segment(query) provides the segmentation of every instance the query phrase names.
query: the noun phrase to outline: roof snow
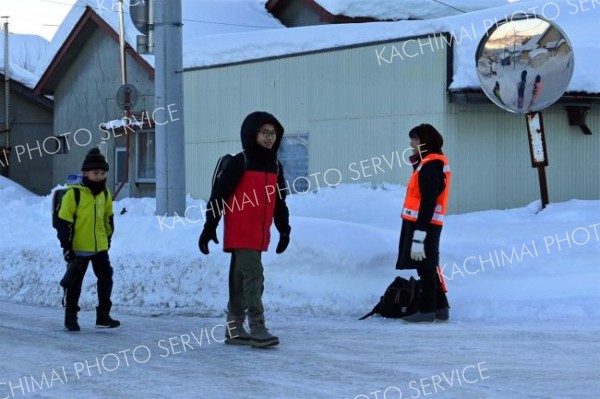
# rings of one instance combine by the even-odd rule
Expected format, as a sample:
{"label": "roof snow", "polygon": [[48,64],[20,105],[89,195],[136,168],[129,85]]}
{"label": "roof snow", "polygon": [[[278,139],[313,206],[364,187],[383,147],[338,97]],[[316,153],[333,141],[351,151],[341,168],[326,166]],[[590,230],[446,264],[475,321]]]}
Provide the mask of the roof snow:
{"label": "roof snow", "polygon": [[[315,0],[334,14],[369,16],[379,17],[373,13],[380,11],[383,19],[398,19],[408,12],[412,18],[434,18],[424,20],[332,25],[286,28],[264,9],[264,0],[183,0],[183,55],[185,68],[212,66],[228,63],[247,61],[269,57],[291,55],[305,52],[380,41],[393,41],[418,36],[434,35],[447,31],[455,36],[458,44],[454,48],[454,74],[451,89],[480,88],[473,60],[478,43],[495,21],[512,16],[535,12],[558,24],[565,32],[575,51],[575,71],[568,90],[595,93],[600,93],[600,80],[594,79],[595,66],[600,64],[600,42],[592,40],[589,32],[594,32],[600,15],[599,1],[556,0],[550,3],[544,0],[531,0],[505,5],[509,0],[443,0],[449,7],[432,0]],[[19,51],[14,57],[11,49],[11,70],[14,79],[33,88],[88,7],[92,9],[118,33],[118,13],[111,8],[118,3],[111,0],[78,0],[59,28],[43,57],[36,49],[33,56],[24,56]],[[126,40],[134,49],[138,33],[127,14],[125,18]],[[39,38],[10,48],[27,48],[26,55],[44,39]],[[504,6],[460,14],[455,8],[466,11],[480,9],[483,4]],[[153,65],[154,57],[143,55],[144,59]],[[373,62],[378,62],[374,53]],[[393,67],[393,63],[385,66]]]}
{"label": "roof snow", "polygon": [[349,17],[369,17],[381,20],[431,19],[444,17],[484,9],[508,5],[519,0],[487,0],[483,1],[479,0],[475,1],[471,0],[445,0],[441,1],[427,0],[313,0],[318,4],[333,15],[341,15]]}
{"label": "roof snow", "polygon": [[[271,57],[286,56],[317,50],[333,49],[337,47],[385,41],[391,42],[418,36],[436,36],[443,32],[448,32],[457,39],[454,49],[454,74],[450,88],[456,90],[481,88],[474,63],[476,49],[480,41],[496,21],[535,13],[555,23],[563,30],[573,46],[575,57],[575,67],[573,77],[567,90],[574,92],[600,93],[600,80],[596,79],[596,66],[600,64],[600,41],[594,40],[590,33],[596,31],[600,15],[600,3],[569,0],[555,0],[549,3],[545,0],[532,0],[489,9],[481,10],[447,17],[424,20],[307,26],[278,30],[276,35],[269,31],[257,31],[240,34],[219,35],[218,39],[203,37],[192,46],[185,47],[184,68],[205,67],[228,63],[248,61]],[[447,3],[465,6],[480,7],[481,0],[458,0],[451,2]],[[394,63],[381,63],[382,67],[393,67]],[[374,52],[372,62],[379,62]]]}
{"label": "roof snow", "polygon": [[[188,48],[194,48],[198,40],[205,36],[227,34],[278,28],[286,28],[279,21],[266,11],[263,4],[256,0],[182,0],[183,30],[183,41],[184,57]],[[57,31],[50,45],[49,50],[37,69],[38,79],[42,75],[67,38],[88,6],[113,28],[115,32],[119,32],[119,24],[117,2],[112,0],[77,0],[73,7]],[[132,48],[136,48],[136,36],[140,34],[132,23],[127,7],[125,7],[125,40]],[[150,65],[154,65],[154,57],[146,55],[141,55]]]}
{"label": "roof snow", "polygon": [[[29,88],[33,88],[39,79],[35,72],[38,64],[43,57],[50,43],[40,36],[28,34],[18,34],[10,33],[8,41],[9,45],[9,69],[11,79],[20,83]],[[5,35],[3,31],[0,31],[0,73],[5,74],[4,49],[4,45]]]}

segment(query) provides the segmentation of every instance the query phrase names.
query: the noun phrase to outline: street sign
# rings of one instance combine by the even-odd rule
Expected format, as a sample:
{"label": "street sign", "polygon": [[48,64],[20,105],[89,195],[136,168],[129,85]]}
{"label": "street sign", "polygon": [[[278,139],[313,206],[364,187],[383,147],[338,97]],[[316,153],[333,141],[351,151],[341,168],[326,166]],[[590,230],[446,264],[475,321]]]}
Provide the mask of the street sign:
{"label": "street sign", "polygon": [[117,92],[116,97],[116,101],[119,108],[124,111],[129,110],[134,107],[137,103],[138,97],[138,90],[134,85],[130,84],[125,84],[120,86]]}

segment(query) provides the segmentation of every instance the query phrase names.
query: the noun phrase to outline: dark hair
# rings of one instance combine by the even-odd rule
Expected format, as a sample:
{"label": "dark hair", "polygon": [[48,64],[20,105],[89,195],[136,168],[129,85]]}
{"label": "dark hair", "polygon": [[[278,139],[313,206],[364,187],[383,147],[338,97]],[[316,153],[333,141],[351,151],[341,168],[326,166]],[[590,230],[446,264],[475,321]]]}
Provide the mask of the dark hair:
{"label": "dark hair", "polygon": [[417,126],[410,130],[409,135],[410,138],[418,138],[422,144],[419,148],[419,152],[425,156],[431,153],[442,153],[443,142],[443,138],[439,132],[430,124],[422,124]]}

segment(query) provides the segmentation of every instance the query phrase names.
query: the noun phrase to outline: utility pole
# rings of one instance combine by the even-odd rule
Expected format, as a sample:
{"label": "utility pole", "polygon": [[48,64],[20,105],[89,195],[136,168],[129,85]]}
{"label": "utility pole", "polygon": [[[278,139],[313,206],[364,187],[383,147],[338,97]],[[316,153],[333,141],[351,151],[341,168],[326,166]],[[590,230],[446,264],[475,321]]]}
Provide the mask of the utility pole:
{"label": "utility pole", "polygon": [[[10,154],[11,150],[10,143],[10,71],[9,48],[9,24],[8,22],[9,16],[2,16],[0,18],[4,19],[3,27],[4,33],[4,69],[5,113],[5,118],[4,131],[5,135],[4,146],[0,148],[0,166],[2,166],[2,175],[9,177],[9,172]],[[4,161],[1,161],[3,157]]]}
{"label": "utility pole", "polygon": [[155,112],[159,120],[155,121],[156,149],[156,209],[157,215],[184,215],[186,206],[185,199],[186,190],[185,185],[185,164],[183,114],[183,92],[182,29],[182,0],[154,0],[155,78]]}

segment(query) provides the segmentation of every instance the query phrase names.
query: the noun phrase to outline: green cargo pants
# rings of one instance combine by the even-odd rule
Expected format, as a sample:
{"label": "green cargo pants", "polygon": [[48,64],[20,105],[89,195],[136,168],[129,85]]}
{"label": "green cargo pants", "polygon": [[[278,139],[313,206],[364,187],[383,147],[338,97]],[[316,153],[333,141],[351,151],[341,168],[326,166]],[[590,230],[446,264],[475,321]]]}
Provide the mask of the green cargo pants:
{"label": "green cargo pants", "polygon": [[242,249],[236,249],[232,251],[229,275],[229,292],[228,313],[231,315],[242,316],[246,314],[252,316],[263,314],[264,310],[262,302],[262,296],[264,289],[264,281],[263,268],[261,260],[262,252],[258,250]]}

